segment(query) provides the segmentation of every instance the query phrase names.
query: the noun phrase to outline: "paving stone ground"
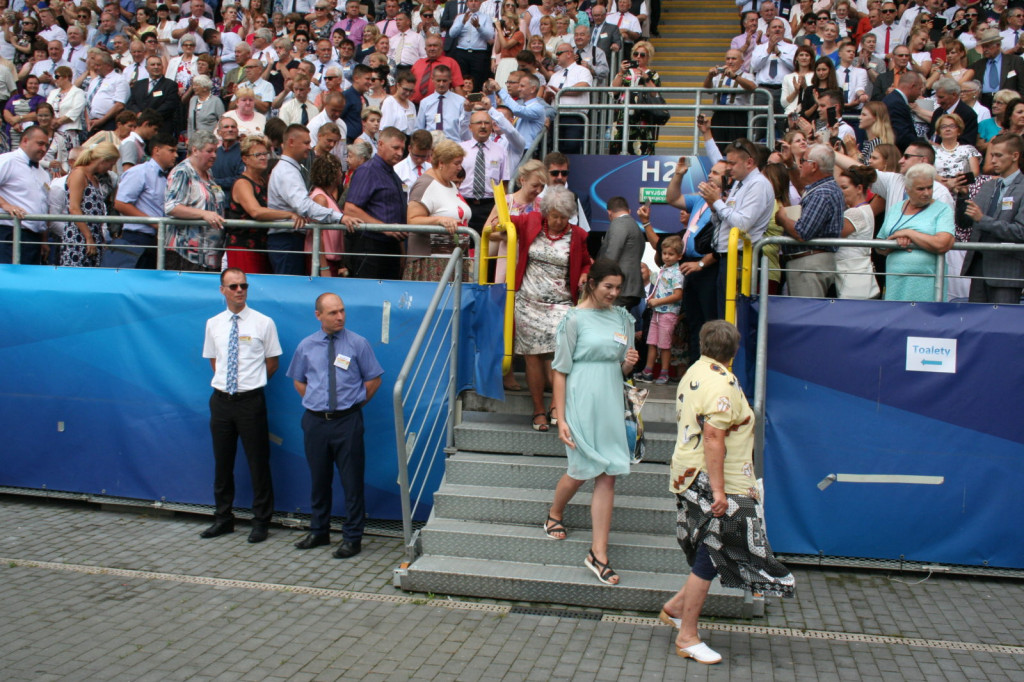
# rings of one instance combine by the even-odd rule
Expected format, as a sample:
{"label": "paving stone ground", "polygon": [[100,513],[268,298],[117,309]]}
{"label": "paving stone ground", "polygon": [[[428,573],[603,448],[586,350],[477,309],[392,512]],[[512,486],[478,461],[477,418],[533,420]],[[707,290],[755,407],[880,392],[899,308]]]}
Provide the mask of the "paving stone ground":
{"label": "paving stone ground", "polygon": [[[830,631],[836,640],[744,632],[706,631],[705,640],[726,657],[722,665],[707,667],[675,656],[671,629],[646,623],[616,623],[564,615],[530,615],[443,606],[392,587],[392,571],[404,557],[399,539],[367,536],[362,554],[351,561],[333,560],[328,547],[302,552],[290,547],[302,532],[275,527],[268,542],[249,546],[244,522],[231,535],[200,542],[197,535],[210,521],[193,515],[158,516],[29,498],[0,497],[0,680],[20,680],[544,680],[1024,680],[1024,655],[945,647],[850,641],[853,635],[878,635],[1020,647],[1024,642],[1024,586],[1019,581],[941,576],[916,584],[919,575],[795,568],[799,593],[795,600],[769,600],[766,617],[743,625]],[[358,599],[269,588],[267,584],[359,592]],[[224,585],[223,580],[243,580],[258,584],[240,587]]]}

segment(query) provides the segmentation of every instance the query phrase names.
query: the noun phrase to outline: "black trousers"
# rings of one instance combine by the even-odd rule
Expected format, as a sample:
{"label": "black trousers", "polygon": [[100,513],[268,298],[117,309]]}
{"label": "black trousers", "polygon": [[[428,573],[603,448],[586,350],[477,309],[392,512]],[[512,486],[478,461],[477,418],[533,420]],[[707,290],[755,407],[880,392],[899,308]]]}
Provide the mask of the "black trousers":
{"label": "black trousers", "polygon": [[700,358],[699,334],[700,330],[704,323],[719,318],[717,296],[719,263],[715,262],[698,271],[687,276],[683,294],[682,304],[688,331],[688,360],[691,365]]}
{"label": "black trousers", "polygon": [[346,518],[343,527],[344,539],[351,542],[361,541],[365,524],[364,478],[365,462],[363,417],[360,408],[349,413],[329,420],[307,410],[302,417],[305,451],[311,475],[311,533],[319,535],[328,535],[330,530],[330,518],[333,501],[332,490],[334,467],[338,470],[345,497]]}
{"label": "black trousers", "polygon": [[1022,287],[997,287],[989,286],[981,276],[981,263],[985,254],[980,252],[975,254],[968,272],[969,276],[973,277],[970,284],[969,297],[969,302],[982,303],[1011,304],[1020,304],[1022,293]]}
{"label": "black trousers", "polygon": [[132,250],[138,252],[139,256],[135,266],[136,269],[156,269],[156,236],[147,234],[136,230],[124,230],[122,233],[122,239],[127,243],[134,246],[146,247]]}
{"label": "black trousers", "polygon": [[263,388],[231,396],[215,389],[209,401],[210,411],[210,426],[215,461],[214,494],[216,511],[215,518],[220,521],[233,519],[232,508],[235,494],[234,467],[237,445],[240,437],[247,458],[253,487],[253,514],[255,523],[269,524],[274,508],[273,489],[269,462],[270,454],[266,403]]}
{"label": "black trousers", "polygon": [[385,240],[372,238],[364,234],[355,233],[347,236],[346,241],[346,250],[354,255],[347,257],[347,266],[352,277],[382,280],[401,280],[402,265],[400,256],[401,250],[399,242],[389,237]]}
{"label": "black trousers", "polygon": [[490,50],[468,50],[456,48],[453,52],[452,57],[458,64],[464,78],[471,78],[473,82],[473,92],[481,92],[484,82],[491,76],[490,65]]}
{"label": "black trousers", "polygon": [[465,198],[471,209],[471,215],[468,226],[480,235],[485,227],[486,221],[494,207],[495,202],[493,198],[475,199]]}

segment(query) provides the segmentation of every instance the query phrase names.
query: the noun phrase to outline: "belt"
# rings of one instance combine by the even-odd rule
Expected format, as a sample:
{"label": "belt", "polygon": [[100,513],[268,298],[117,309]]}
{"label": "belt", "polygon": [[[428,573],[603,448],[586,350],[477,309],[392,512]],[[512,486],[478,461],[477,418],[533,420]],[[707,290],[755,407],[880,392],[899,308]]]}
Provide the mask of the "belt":
{"label": "belt", "polygon": [[481,199],[476,199],[467,197],[463,197],[467,204],[472,205],[481,205],[487,203],[492,203],[495,201],[493,197]]}
{"label": "belt", "polygon": [[335,420],[348,415],[361,409],[361,405],[355,405],[348,408],[331,412],[327,411],[315,411],[307,409],[306,412],[312,415],[327,421]]}
{"label": "belt", "polygon": [[236,401],[255,397],[263,392],[263,387],[251,390],[240,392],[233,394],[228,393],[215,388],[214,391],[220,398],[231,401]]}
{"label": "belt", "polygon": [[786,261],[790,261],[816,254],[831,253],[830,251],[820,250],[810,250],[791,254],[783,254],[783,257]]}

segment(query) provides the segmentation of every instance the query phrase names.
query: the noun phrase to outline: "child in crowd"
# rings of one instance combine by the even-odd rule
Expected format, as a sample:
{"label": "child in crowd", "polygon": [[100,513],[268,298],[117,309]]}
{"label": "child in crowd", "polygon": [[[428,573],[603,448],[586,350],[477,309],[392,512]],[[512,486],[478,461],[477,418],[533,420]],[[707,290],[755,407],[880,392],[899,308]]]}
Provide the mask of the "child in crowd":
{"label": "child in crowd", "polygon": [[370,144],[376,154],[379,129],[382,116],[381,111],[375,107],[364,107],[361,113],[363,131],[358,139],[365,141]]}
{"label": "child in crowd", "polygon": [[[647,305],[653,312],[648,333],[648,351],[646,364],[642,372],[636,374],[634,378],[638,381],[663,385],[668,383],[671,358],[672,337],[681,307],[684,277],[678,266],[683,254],[683,246],[681,238],[677,235],[670,235],[661,241],[661,253],[664,266],[660,270],[656,279],[653,293],[647,298]],[[660,357],[660,373],[655,381],[653,373],[654,363]]]}

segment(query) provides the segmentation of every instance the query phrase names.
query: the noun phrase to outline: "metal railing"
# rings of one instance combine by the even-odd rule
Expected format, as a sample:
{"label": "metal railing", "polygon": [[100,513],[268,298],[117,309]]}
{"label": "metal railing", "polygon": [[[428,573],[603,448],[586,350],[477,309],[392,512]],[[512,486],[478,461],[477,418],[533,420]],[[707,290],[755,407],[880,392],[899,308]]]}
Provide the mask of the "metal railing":
{"label": "metal railing", "polygon": [[[427,490],[427,483],[438,462],[454,451],[454,422],[456,401],[462,273],[461,249],[457,247],[450,256],[397,378],[393,392],[393,402],[398,462],[398,475],[402,512],[404,544],[409,562],[417,557],[418,531],[414,531],[413,520]],[[436,346],[434,353],[422,351]],[[446,337],[450,338],[450,343],[443,342]]]}
{"label": "metal railing", "polygon": [[[506,236],[506,250],[505,285],[506,295],[504,309],[503,332],[503,352],[502,371],[503,375],[511,369],[513,354],[513,334],[517,260],[518,256],[517,233],[511,221],[510,213],[502,185],[494,185],[495,199],[499,217],[499,226]],[[500,255],[490,256],[489,251],[491,234],[495,230],[488,224],[484,229],[481,241],[481,254],[479,258],[478,283],[483,284],[489,283],[489,262],[499,260]]]}
{"label": "metal railing", "polygon": [[[768,140],[770,145],[775,139],[776,120],[772,92],[763,88],[741,93],[750,98],[750,104],[743,105],[715,103],[720,95],[737,95],[737,90],[729,88],[677,87],[637,88],[589,87],[561,89],[555,94],[554,105],[557,114],[549,138],[554,149],[560,149],[560,123],[583,126],[582,154],[607,154],[612,144],[622,145],[618,154],[629,155],[632,129],[640,126],[627,124],[631,113],[646,110],[667,109],[673,117],[664,126],[657,126],[659,134],[667,130],[679,130],[692,136],[692,153],[696,155],[702,143],[696,119],[702,113],[728,112],[746,114],[746,122],[742,137]],[[642,104],[631,101],[634,94],[656,91],[666,100],[666,104]],[[589,94],[591,99],[590,103],[562,103],[562,97]],[[621,139],[612,139],[615,128],[621,129]],[[669,98],[684,98],[685,102],[670,102]],[[678,119],[693,117],[687,125]],[[711,96],[712,104],[703,102],[706,96]],[[620,101],[609,101],[621,94]]]}
{"label": "metal railing", "polygon": [[[207,226],[206,221],[177,219],[166,217],[142,217],[111,215],[107,216],[48,214],[30,214],[20,218],[7,214],[0,214],[0,220],[12,222],[12,264],[19,264],[23,221],[32,221],[55,223],[104,223],[116,225],[133,224],[156,226],[156,246],[127,245],[115,244],[114,248],[143,252],[146,248],[156,250],[156,270],[166,270],[167,239],[170,228],[181,226]],[[321,251],[321,235],[323,231],[340,230],[350,231],[344,225],[311,223],[303,228],[313,233],[311,252],[274,251],[267,249],[251,251],[262,253],[298,253],[311,255],[311,276],[318,276]],[[437,226],[394,224],[362,224],[353,232],[402,232],[414,234],[448,234],[444,228]],[[224,220],[225,228],[264,229],[292,229],[292,222],[268,222],[245,220]],[[456,234],[470,237],[473,245],[472,252],[473,272],[479,268],[480,236],[469,227],[459,227]],[[381,258],[380,254],[367,254],[348,251],[341,254],[329,253],[325,255],[359,256],[363,254]],[[207,251],[228,252],[232,247],[218,246]],[[112,244],[98,244],[99,249],[112,248]],[[50,242],[54,244],[68,245],[68,242]],[[408,258],[422,258],[431,256],[408,256]]]}

